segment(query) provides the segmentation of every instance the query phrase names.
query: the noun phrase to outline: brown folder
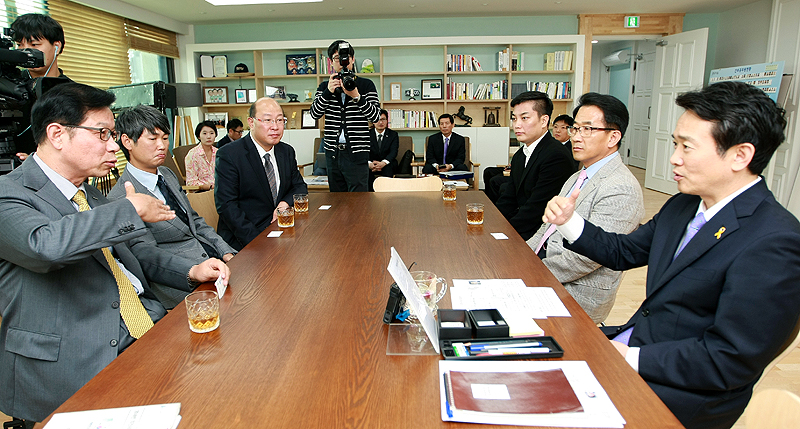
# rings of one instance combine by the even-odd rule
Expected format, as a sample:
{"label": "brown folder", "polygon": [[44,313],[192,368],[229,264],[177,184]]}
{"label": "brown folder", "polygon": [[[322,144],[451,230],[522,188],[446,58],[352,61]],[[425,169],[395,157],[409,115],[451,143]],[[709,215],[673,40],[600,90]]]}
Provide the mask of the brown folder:
{"label": "brown folder", "polygon": [[[494,413],[533,414],[547,414],[569,412],[582,412],[583,408],[561,369],[531,372],[450,372],[451,391],[453,396],[453,405],[454,409]],[[472,384],[506,385],[511,399],[477,399],[473,397]]]}

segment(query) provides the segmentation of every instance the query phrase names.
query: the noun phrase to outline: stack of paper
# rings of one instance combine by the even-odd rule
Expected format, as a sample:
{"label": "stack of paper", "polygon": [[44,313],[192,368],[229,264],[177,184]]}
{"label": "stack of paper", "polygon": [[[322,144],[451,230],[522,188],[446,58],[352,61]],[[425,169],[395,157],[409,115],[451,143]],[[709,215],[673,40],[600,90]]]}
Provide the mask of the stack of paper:
{"label": "stack of paper", "polygon": [[45,427],[45,429],[176,429],[181,420],[180,411],[180,403],[163,404],[121,408],[105,409],[55,414]]}

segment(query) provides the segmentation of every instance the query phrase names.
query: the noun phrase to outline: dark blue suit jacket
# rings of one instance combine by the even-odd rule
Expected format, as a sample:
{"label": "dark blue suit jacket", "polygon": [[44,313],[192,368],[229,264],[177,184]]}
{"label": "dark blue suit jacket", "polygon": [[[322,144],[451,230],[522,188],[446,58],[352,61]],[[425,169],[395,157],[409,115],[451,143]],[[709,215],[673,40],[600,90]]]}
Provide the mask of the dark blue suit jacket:
{"label": "dark blue suit jacket", "polygon": [[454,132],[451,134],[448,146],[447,159],[443,161],[444,149],[444,135],[440,132],[429,136],[426,154],[426,163],[423,169],[423,173],[428,174],[437,174],[437,169],[432,166],[433,163],[442,164],[453,164],[453,170],[467,171],[466,160],[466,145],[464,137]]}
{"label": "dark blue suit jacket", "polygon": [[742,413],[765,366],[776,356],[798,322],[800,311],[800,225],[795,217],[776,201],[762,180],[733,200],[703,226],[676,259],[672,259],[687,226],[696,213],[700,200],[698,196],[679,194],[671,198],[651,221],[628,235],[609,234],[587,222],[580,238],[567,247],[615,270],[623,270],[648,265],[646,299],[626,325],[612,330],[618,332],[635,325],[629,345],[640,347],[639,374],[687,428],[730,427]]}
{"label": "dark blue suit jacket", "polygon": [[[267,228],[271,223],[275,206],[263,162],[254,145],[256,144],[249,135],[228,144],[216,152],[215,185],[214,189],[216,206],[219,215],[218,234],[233,248],[240,250]],[[299,172],[294,149],[288,144],[281,142],[272,149],[278,166],[278,173],[280,178],[279,201],[285,201],[292,207],[294,194],[307,193],[307,186]]]}

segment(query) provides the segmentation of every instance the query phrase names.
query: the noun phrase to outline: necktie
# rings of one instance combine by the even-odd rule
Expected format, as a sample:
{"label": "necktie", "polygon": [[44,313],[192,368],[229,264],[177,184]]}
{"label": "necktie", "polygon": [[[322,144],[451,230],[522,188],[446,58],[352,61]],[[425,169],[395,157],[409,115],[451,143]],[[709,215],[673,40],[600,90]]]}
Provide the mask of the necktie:
{"label": "necktie", "polygon": [[677,257],[690,241],[702,227],[706,222],[706,220],[702,212],[696,215],[689,224],[688,229],[679,246],[673,258],[673,262]]}
{"label": "necktie", "polygon": [[176,215],[185,225],[189,226],[188,216],[181,206],[174,197],[170,190],[167,186],[163,178],[163,176],[159,175],[157,181],[157,187],[161,193],[165,200],[165,202],[174,212],[175,210]]}
{"label": "necktie", "polygon": [[[551,224],[546,231],[536,249],[537,256],[546,242],[549,237],[555,232],[556,228],[556,224]],[[574,189],[580,189],[587,177],[586,169],[584,167],[580,173],[576,181],[575,187],[573,187],[570,193],[574,192]]]}
{"label": "necktie", "polygon": [[446,156],[447,154],[449,143],[449,137],[446,137],[444,141],[444,147],[443,160],[443,164],[447,164]]}
{"label": "necktie", "polygon": [[[102,251],[104,256],[112,271],[114,277],[117,283],[120,297],[120,311],[122,318],[132,337],[138,339],[153,326],[153,322],[141,302],[131,282],[122,271],[108,248],[103,248]],[[81,212],[91,210],[83,191],[79,189],[72,200],[77,203]]]}
{"label": "necktie", "polygon": [[382,140],[383,136],[384,135],[380,134],[377,136],[378,142],[378,148],[381,149],[382,149]]}
{"label": "necktie", "polygon": [[278,192],[275,173],[273,166],[270,160],[270,153],[264,154],[265,168],[274,204],[277,205],[278,197]]}

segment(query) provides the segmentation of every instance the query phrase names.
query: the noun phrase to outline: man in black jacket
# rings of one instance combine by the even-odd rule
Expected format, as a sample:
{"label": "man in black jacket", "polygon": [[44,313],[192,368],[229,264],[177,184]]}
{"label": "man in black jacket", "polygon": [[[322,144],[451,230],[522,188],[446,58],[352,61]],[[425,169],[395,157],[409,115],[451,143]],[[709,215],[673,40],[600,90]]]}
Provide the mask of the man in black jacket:
{"label": "man in black jacket", "polygon": [[370,171],[369,175],[370,181],[370,190],[373,191],[372,184],[377,176],[392,177],[397,167],[397,157],[399,145],[399,138],[398,133],[388,128],[388,112],[382,108],[380,111],[380,119],[374,123],[374,128],[370,132],[370,160],[368,164]]}
{"label": "man in black jacket", "polygon": [[452,115],[448,114],[442,114],[438,120],[440,129],[440,133],[433,134],[429,137],[426,151],[426,162],[422,172],[425,174],[438,174],[439,171],[449,171],[453,170],[464,171],[469,171],[465,164],[467,157],[465,140],[463,136],[452,132],[454,125],[454,119]]}

